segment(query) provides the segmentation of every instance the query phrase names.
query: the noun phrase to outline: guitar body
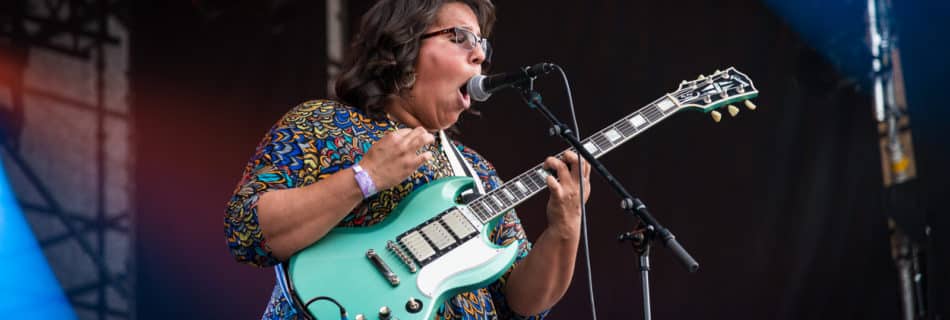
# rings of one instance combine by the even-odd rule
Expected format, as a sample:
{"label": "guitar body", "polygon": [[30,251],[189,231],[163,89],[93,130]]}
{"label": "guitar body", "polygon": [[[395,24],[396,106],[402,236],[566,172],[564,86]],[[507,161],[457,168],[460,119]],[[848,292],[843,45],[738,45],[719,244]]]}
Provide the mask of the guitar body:
{"label": "guitar body", "polygon": [[[464,241],[459,241],[455,246],[417,268],[415,272],[386,244],[390,241],[396,242],[401,235],[436,218],[447,210],[460,206],[455,201],[458,195],[474,185],[470,177],[448,177],[428,183],[408,196],[384,221],[368,227],[336,227],[319,241],[291,257],[286,271],[292,286],[292,293],[301,306],[314,297],[323,296],[333,298],[345,308],[350,318],[362,313],[367,319],[377,319],[381,307],[388,306],[394,319],[431,319],[445,300],[461,292],[486,286],[504,274],[517,257],[519,242],[503,247],[494,245],[487,237],[495,223],[471,225],[479,232]],[[339,307],[327,300],[317,300],[306,307],[310,314],[320,319],[340,319]],[[367,254],[371,249],[398,280],[395,285]],[[407,303],[411,298],[421,302],[421,309],[410,313]]]}

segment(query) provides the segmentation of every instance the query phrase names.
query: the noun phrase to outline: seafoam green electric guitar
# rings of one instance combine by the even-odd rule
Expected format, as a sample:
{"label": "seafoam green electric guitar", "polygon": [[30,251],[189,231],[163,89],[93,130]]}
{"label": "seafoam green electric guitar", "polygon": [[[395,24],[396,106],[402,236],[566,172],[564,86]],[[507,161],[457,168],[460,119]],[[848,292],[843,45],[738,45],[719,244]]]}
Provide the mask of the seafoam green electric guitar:
{"label": "seafoam green electric guitar", "polygon": [[[294,304],[308,316],[324,319],[339,319],[344,309],[350,319],[431,319],[445,300],[461,292],[488,285],[502,275],[514,262],[518,249],[517,243],[502,247],[494,244],[487,238],[495,221],[507,211],[545,188],[545,178],[550,174],[539,165],[465,205],[454,202],[462,192],[473,187],[474,181],[468,177],[448,177],[431,182],[411,194],[383,221],[370,227],[352,228],[335,228],[319,241],[294,255],[283,266],[278,281],[287,287]],[[584,147],[595,156],[599,157],[677,112],[688,109],[697,109],[710,114],[717,123],[723,116],[716,110],[725,106],[734,117],[740,110],[731,104],[742,101],[749,110],[756,107],[749,100],[758,94],[750,79],[733,68],[691,81],[684,81],[676,91],[665,95],[583,141]]]}

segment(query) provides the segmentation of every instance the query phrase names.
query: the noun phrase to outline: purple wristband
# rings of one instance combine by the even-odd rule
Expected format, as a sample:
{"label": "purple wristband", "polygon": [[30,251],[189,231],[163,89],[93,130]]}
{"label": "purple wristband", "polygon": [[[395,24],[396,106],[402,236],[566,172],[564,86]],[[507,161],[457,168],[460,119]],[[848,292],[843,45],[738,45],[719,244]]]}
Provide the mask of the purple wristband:
{"label": "purple wristband", "polygon": [[356,164],[351,167],[355,174],[354,176],[356,181],[359,186],[365,200],[378,192],[372,178],[368,174],[359,164]]}

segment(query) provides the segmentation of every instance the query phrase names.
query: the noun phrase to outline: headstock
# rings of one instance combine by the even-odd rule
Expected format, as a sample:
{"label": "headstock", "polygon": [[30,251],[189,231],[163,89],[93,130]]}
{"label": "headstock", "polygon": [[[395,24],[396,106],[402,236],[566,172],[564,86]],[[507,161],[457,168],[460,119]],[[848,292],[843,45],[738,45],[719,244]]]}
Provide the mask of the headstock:
{"label": "headstock", "polygon": [[736,102],[743,101],[745,106],[750,110],[755,110],[757,106],[748,100],[759,95],[751,80],[744,74],[731,67],[723,71],[717,70],[709,76],[700,75],[696,80],[682,82],[676,92],[669,94],[679,101],[678,107],[682,109],[695,108],[711,114],[714,121],[719,122],[722,116],[717,109],[726,107],[730,116],[736,116],[740,109],[731,104]]}

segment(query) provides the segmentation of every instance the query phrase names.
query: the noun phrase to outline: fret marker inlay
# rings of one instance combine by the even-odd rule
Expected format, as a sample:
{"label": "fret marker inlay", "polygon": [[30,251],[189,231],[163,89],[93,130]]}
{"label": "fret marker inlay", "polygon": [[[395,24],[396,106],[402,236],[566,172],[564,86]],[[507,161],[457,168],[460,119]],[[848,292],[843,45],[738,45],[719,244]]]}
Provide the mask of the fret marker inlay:
{"label": "fret marker inlay", "polygon": [[481,202],[480,204],[479,202],[479,207],[483,209],[482,211],[486,212],[489,216],[493,214],[494,212],[494,211],[487,203]]}
{"label": "fret marker inlay", "polygon": [[599,150],[596,145],[592,142],[587,142],[584,146],[584,147],[588,152],[593,153],[597,152]]}
{"label": "fret marker inlay", "polygon": [[498,198],[491,194],[490,199],[492,199],[499,208],[504,208],[505,206]]}
{"label": "fret marker inlay", "polygon": [[643,125],[646,124],[646,121],[643,116],[642,116],[638,114],[629,120],[629,122],[633,125],[638,128]]}
{"label": "fret marker inlay", "polygon": [[545,171],[542,169],[538,169],[536,172],[537,175],[541,178],[542,182],[544,181],[549,174]]}
{"label": "fret marker inlay", "polygon": [[675,105],[669,98],[667,98],[662,100],[656,104],[661,110],[665,112]]}
{"label": "fret marker inlay", "polygon": [[605,137],[607,137],[610,142],[615,142],[620,139],[622,138],[622,137],[618,131],[612,128],[603,133]]}
{"label": "fret marker inlay", "polygon": [[516,200],[514,196],[506,189],[502,189],[502,194],[510,201],[514,201]]}
{"label": "fret marker inlay", "polygon": [[529,191],[524,185],[521,181],[517,181],[516,180],[515,185],[522,193],[528,193]]}

